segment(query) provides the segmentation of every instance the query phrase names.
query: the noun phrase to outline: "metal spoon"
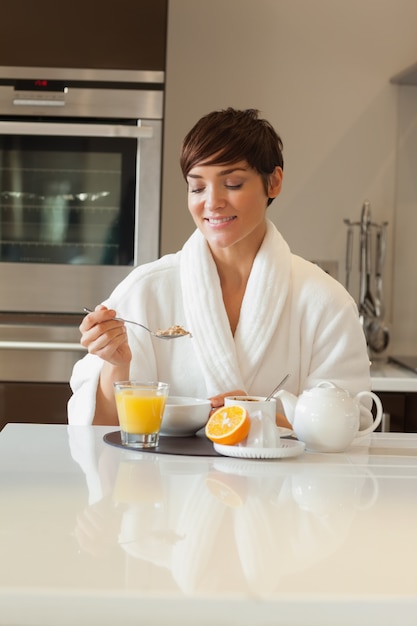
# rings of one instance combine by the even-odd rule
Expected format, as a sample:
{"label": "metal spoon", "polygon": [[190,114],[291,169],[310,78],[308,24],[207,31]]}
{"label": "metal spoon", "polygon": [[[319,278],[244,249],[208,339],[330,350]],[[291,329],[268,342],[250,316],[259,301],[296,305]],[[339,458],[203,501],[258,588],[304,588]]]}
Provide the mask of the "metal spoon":
{"label": "metal spoon", "polygon": [[278,384],[273,390],[266,398],[265,400],[268,401],[270,401],[281,386],[285,381],[289,378],[290,374],[287,374]]}
{"label": "metal spoon", "polygon": [[352,267],[353,238],[353,225],[351,221],[345,218],[344,222],[348,225],[347,236],[346,248],[345,271],[345,286],[347,291],[349,291],[350,283],[350,278]]}
{"label": "metal spoon", "polygon": [[379,354],[383,352],[387,347],[389,343],[390,338],[390,334],[388,329],[380,319],[376,319],[374,320],[367,320],[364,330],[368,345],[372,352]]}
{"label": "metal spoon", "polygon": [[360,227],[361,231],[360,284],[359,312],[365,316],[375,318],[377,313],[375,302],[371,289],[371,214],[369,201],[365,201],[362,208]]}
{"label": "metal spoon", "polygon": [[375,281],[375,301],[377,305],[377,317],[381,319],[384,317],[383,292],[383,269],[386,249],[385,232],[388,222],[385,222],[378,226],[376,236],[376,258]]}
{"label": "metal spoon", "polygon": [[[147,327],[142,324],[135,321],[129,320],[120,317],[116,317],[113,319],[126,323],[133,324],[140,327],[150,333],[151,335],[160,339],[165,339],[167,340],[180,338],[189,335],[191,338],[191,333],[185,330],[183,333],[165,334],[164,335],[164,331],[153,331]],[[93,311],[85,306],[83,309],[85,313],[92,313]]]}

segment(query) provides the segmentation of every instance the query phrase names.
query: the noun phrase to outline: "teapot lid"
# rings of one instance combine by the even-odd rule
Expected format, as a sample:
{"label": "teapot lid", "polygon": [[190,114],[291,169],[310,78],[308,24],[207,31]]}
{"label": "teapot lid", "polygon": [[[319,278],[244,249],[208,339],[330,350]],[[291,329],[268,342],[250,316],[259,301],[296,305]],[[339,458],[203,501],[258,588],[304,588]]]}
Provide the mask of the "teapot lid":
{"label": "teapot lid", "polygon": [[336,395],[334,394],[343,395],[349,395],[349,393],[345,390],[334,383],[330,381],[321,381],[314,387],[307,391],[307,393],[312,394],[318,394],[323,395],[327,394]]}

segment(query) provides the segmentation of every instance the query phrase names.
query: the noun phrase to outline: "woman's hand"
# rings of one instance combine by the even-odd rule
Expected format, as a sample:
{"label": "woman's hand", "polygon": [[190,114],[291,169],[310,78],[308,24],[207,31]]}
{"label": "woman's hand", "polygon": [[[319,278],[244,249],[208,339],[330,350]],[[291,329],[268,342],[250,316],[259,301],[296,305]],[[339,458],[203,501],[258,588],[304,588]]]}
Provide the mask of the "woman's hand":
{"label": "woman's hand", "polygon": [[[212,409],[210,412],[210,415],[218,408],[222,407],[224,404],[224,399],[229,396],[244,396],[248,395],[245,391],[239,390],[233,390],[213,397],[208,399],[211,401]],[[283,413],[276,413],[276,422],[277,426],[285,427],[292,430],[292,426]]]}
{"label": "woman's hand", "polygon": [[217,409],[224,405],[224,399],[229,396],[245,396],[248,394],[242,390],[231,390],[233,391],[226,392],[213,397],[209,398],[212,408],[210,415]]}
{"label": "woman's hand", "polygon": [[116,315],[115,311],[107,308],[103,305],[99,305],[94,312],[87,314],[80,325],[79,329],[81,333],[81,345],[87,348],[89,353],[99,356],[100,358],[114,366],[128,365],[133,357],[128,343],[126,330],[123,322],[114,319]]}

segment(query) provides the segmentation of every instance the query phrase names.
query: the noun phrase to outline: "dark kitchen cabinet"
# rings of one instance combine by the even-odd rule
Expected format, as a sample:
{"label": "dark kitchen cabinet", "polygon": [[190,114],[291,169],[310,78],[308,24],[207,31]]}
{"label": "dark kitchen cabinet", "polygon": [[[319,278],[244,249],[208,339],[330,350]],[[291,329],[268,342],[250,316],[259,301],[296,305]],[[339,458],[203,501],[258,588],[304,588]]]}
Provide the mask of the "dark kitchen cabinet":
{"label": "dark kitchen cabinet", "polygon": [[166,70],[167,0],[120,0],[114,3],[91,0],[73,0],[63,3],[56,0],[2,0],[0,7],[0,66],[25,67],[40,67],[133,70]]}
{"label": "dark kitchen cabinet", "polygon": [[389,431],[394,432],[417,432],[417,393],[383,392],[376,392],[380,398],[383,406],[384,411],[389,417]]}
{"label": "dark kitchen cabinet", "polygon": [[67,424],[67,403],[71,395],[69,384],[61,383],[0,382],[0,432],[8,422],[31,423]]}
{"label": "dark kitchen cabinet", "polygon": [[406,406],[405,419],[405,432],[417,432],[417,394],[407,394]]}

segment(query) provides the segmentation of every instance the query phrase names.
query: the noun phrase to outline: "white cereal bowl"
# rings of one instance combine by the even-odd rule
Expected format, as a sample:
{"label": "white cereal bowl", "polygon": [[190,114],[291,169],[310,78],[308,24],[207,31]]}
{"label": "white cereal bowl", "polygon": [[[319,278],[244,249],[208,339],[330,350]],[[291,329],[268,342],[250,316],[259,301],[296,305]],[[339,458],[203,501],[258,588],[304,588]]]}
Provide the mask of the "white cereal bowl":
{"label": "white cereal bowl", "polygon": [[209,400],[179,396],[169,396],[167,399],[163,416],[160,434],[164,436],[191,436],[195,435],[197,431],[204,427],[209,417],[211,408],[211,404]]}

